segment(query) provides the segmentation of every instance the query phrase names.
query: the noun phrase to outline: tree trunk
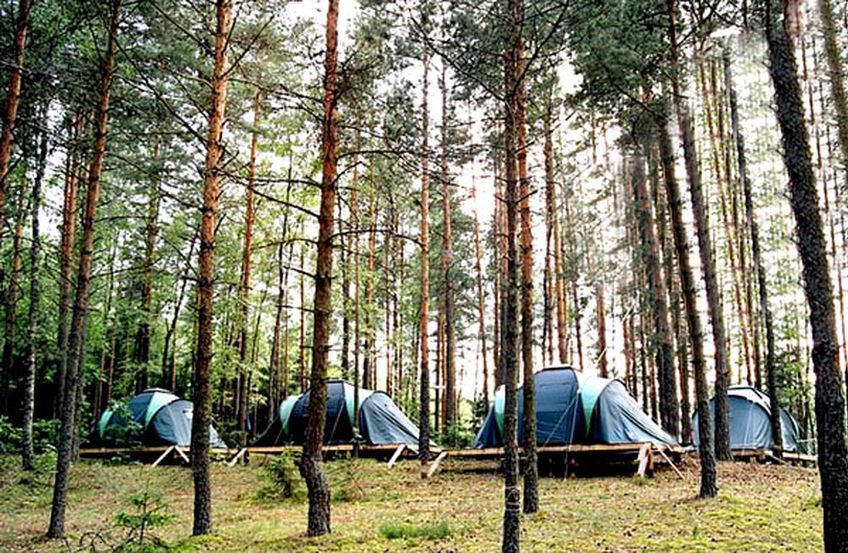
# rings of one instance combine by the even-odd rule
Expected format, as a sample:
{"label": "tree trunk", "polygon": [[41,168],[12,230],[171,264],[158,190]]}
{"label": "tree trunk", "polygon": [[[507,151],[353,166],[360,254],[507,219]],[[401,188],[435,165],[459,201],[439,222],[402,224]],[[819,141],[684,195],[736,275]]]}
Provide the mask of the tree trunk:
{"label": "tree trunk", "polygon": [[650,301],[653,326],[653,335],[651,341],[656,344],[656,365],[659,378],[661,400],[659,402],[660,420],[663,428],[673,436],[679,435],[679,407],[677,398],[672,335],[669,326],[669,318],[667,302],[668,295],[659,256],[659,249],[655,232],[655,224],[645,170],[645,150],[650,148],[649,143],[636,143],[636,150],[631,155],[630,173],[633,185],[634,201],[642,247],[642,259],[646,274],[648,296]]}
{"label": "tree trunk", "polygon": [[191,240],[188,254],[186,258],[186,266],[180,278],[179,291],[174,306],[174,313],[166,333],[162,357],[162,362],[163,386],[176,392],[176,327],[179,320],[179,316],[189,279],[195,246],[199,234],[195,231]]}
{"label": "tree trunk", "polygon": [[322,448],[327,402],[327,376],[330,330],[332,315],[332,288],[334,209],[336,190],[337,144],[337,106],[339,95],[336,82],[339,0],[328,0],[323,88],[322,151],[322,170],[321,197],[315,278],[311,375],[310,394],[300,472],[307,484],[309,505],[307,533],[310,537],[330,533],[330,493],[329,484],[322,470]]}
{"label": "tree trunk", "polygon": [[212,532],[211,503],[211,481],[209,457],[209,430],[212,420],[211,366],[213,354],[214,257],[217,210],[219,206],[220,166],[223,153],[222,135],[227,98],[228,72],[228,49],[232,20],[232,0],[216,0],[216,24],[214,38],[214,67],[211,78],[211,101],[208,119],[207,145],[203,181],[203,205],[199,236],[200,241],[198,299],[197,347],[193,383],[194,413],[192,423],[191,443],[194,496],[193,536],[204,535]]}
{"label": "tree trunk", "polygon": [[605,378],[609,377],[607,358],[606,323],[604,288],[603,281],[599,280],[596,284],[595,297],[596,295],[596,314],[598,338],[597,347],[598,372],[600,377]]}
{"label": "tree trunk", "polygon": [[258,90],[254,95],[253,104],[253,119],[247,187],[245,193],[245,210],[241,273],[238,304],[240,309],[238,342],[239,346],[239,375],[240,387],[239,402],[237,406],[237,417],[239,433],[239,445],[243,446],[247,444],[248,388],[247,384],[251,370],[247,355],[247,350],[251,280],[253,240],[255,215],[255,198],[254,191],[256,179],[256,162],[258,142],[258,127],[260,123],[260,94]]}
{"label": "tree trunk", "polygon": [[713,433],[709,394],[706,378],[705,358],[703,348],[703,333],[697,305],[697,292],[695,280],[689,257],[689,242],[683,220],[683,207],[678,183],[674,173],[675,163],[673,150],[666,117],[662,117],[658,122],[659,147],[667,199],[671,218],[674,241],[692,355],[692,365],[695,384],[695,391],[699,428],[699,453],[701,469],[700,498],[716,497],[717,491],[715,453],[713,447]]}
{"label": "tree trunk", "polygon": [[33,433],[33,422],[35,393],[36,361],[35,339],[39,329],[40,275],[40,256],[41,242],[39,221],[41,198],[41,189],[46,167],[49,136],[48,128],[47,107],[43,106],[41,120],[44,127],[41,132],[38,156],[38,165],[31,196],[32,219],[30,257],[30,285],[28,322],[26,342],[26,370],[23,385],[22,434],[22,466],[24,470],[34,470]]}
{"label": "tree trunk", "polygon": [[[17,340],[17,311],[20,288],[20,275],[22,267],[22,261],[21,257],[24,227],[27,207],[24,202],[24,193],[22,189],[18,195],[16,221],[12,247],[11,272],[7,289],[5,293],[4,341],[0,361],[0,377],[5,388],[17,380],[14,351]],[[10,404],[14,404],[7,390],[4,390],[4,395],[0,399],[3,407],[1,413],[12,414],[17,408],[10,408]],[[14,419],[17,420],[17,413],[13,413],[15,415]]]}
{"label": "tree trunk", "polygon": [[809,319],[813,340],[812,358],[816,376],[815,404],[819,461],[824,519],[823,528],[825,551],[842,551],[848,539],[848,451],[846,447],[844,422],[845,406],[838,363],[838,346],[833,298],[833,289],[827,261],[827,251],[813,169],[794,52],[780,16],[780,6],[775,0],[769,0],[766,6],[765,22],[770,64],[769,69],[774,84],[778,123],[782,134],[783,154],[789,179],[790,202],[795,216],[798,238],[797,244],[802,263],[806,298],[809,308]]}
{"label": "tree trunk", "polygon": [[523,0],[507,0],[507,33],[504,56],[504,112],[505,122],[504,127],[506,207],[506,300],[504,305],[503,344],[505,397],[504,418],[504,504],[502,549],[504,553],[519,552],[520,528],[521,494],[518,482],[519,461],[517,435],[518,327],[518,258],[516,235],[519,204],[519,176],[517,172],[518,138],[520,122],[521,79],[523,63],[523,49],[522,28],[524,16],[523,9]]}
{"label": "tree trunk", "polygon": [[58,338],[59,363],[56,379],[56,399],[54,403],[54,414],[57,418],[61,415],[62,400],[64,396],[68,357],[68,343],[69,337],[68,316],[73,276],[75,233],[76,235],[76,210],[78,181],[81,168],[79,140],[85,120],[81,114],[77,114],[71,124],[69,135],[71,144],[66,163],[65,185],[64,187],[60,247],[59,289]]}
{"label": "tree trunk", "polygon": [[[2,220],[7,186],[7,180],[10,164],[14,130],[21,91],[21,84],[28,27],[28,19],[31,6],[31,0],[20,0],[17,14],[15,30],[15,43],[14,47],[15,57],[10,71],[2,129],[0,133],[0,220]],[[0,227],[0,242],[2,242],[3,229]]]}
{"label": "tree trunk", "polygon": [[697,157],[694,132],[694,126],[689,109],[682,97],[677,67],[677,39],[676,22],[677,0],[667,0],[669,23],[669,34],[671,65],[671,85],[682,142],[686,172],[688,180],[700,257],[706,291],[709,317],[711,324],[715,353],[716,378],[715,383],[715,440],[716,456],[718,460],[732,460],[729,431],[729,409],[727,391],[730,382],[727,360],[727,350],[721,293],[718,287],[715,261],[713,255],[709,223],[705,209],[700,170]]}
{"label": "tree trunk", "polygon": [[482,396],[485,402],[486,410],[489,406],[489,397],[490,391],[488,357],[485,321],[483,275],[481,261],[481,248],[479,230],[479,222],[477,214],[476,191],[476,177],[472,174],[471,201],[473,205],[473,223],[475,246],[475,267],[477,275],[477,296],[478,318],[479,328],[478,333],[481,344],[482,356],[483,384],[483,391]]}
{"label": "tree trunk", "polygon": [[153,280],[155,260],[155,250],[158,231],[158,218],[160,198],[159,189],[159,161],[160,139],[157,135],[155,140],[153,157],[154,173],[150,187],[144,258],[142,269],[143,273],[142,296],[142,318],[140,322],[136,339],[136,362],[140,371],[137,392],[148,388],[149,380],[149,367],[151,328],[154,316],[153,309]]}
{"label": "tree trunk", "polygon": [[776,386],[776,360],[775,355],[776,347],[771,308],[769,306],[765,267],[762,257],[759,236],[759,229],[754,210],[752,186],[747,170],[746,152],[739,117],[736,93],[731,73],[730,51],[725,50],[723,54],[724,75],[730,108],[731,131],[736,148],[738,175],[743,189],[746,221],[751,239],[751,251],[757,277],[759,304],[759,308],[763,318],[766,334],[766,370],[771,408],[771,426],[775,453],[779,458],[783,446],[779,404]]}
{"label": "tree trunk", "polygon": [[848,186],[848,92],[846,92],[845,77],[841,56],[845,53],[840,48],[838,42],[839,38],[832,0],[818,0],[819,9],[821,20],[830,86],[831,98],[835,115],[838,140],[845,180],[845,186]]}
{"label": "tree trunk", "polygon": [[60,538],[64,536],[64,527],[70,469],[75,439],[77,433],[75,408],[81,377],[79,368],[85,356],[84,345],[89,303],[91,267],[94,244],[94,226],[96,210],[100,189],[100,180],[105,151],[111,88],[116,54],[121,0],[112,0],[107,46],[104,54],[103,70],[99,91],[99,100],[95,114],[95,140],[89,172],[88,188],[82,227],[83,233],[78,265],[77,286],[69,338],[68,357],[68,368],[65,393],[63,397],[55,478],[50,521],[47,536],[51,538]]}
{"label": "tree trunk", "polygon": [[446,68],[447,62],[443,60],[439,83],[442,101],[441,142],[441,150],[440,163],[442,187],[443,217],[443,247],[441,263],[441,270],[444,280],[444,316],[445,350],[444,362],[445,372],[445,411],[444,424],[445,430],[449,430],[455,422],[456,370],[456,348],[453,281],[451,276],[452,252],[451,190],[448,161],[448,99],[446,77]]}
{"label": "tree trunk", "polygon": [[428,77],[430,61],[429,47],[425,44],[423,48],[423,72],[422,117],[423,123],[421,153],[420,241],[420,296],[419,317],[420,363],[419,438],[419,454],[421,477],[426,479],[430,454],[429,445],[430,415],[430,378],[428,337],[429,293],[429,184],[428,180],[429,128]]}
{"label": "tree trunk", "polygon": [[[526,90],[524,75],[524,41],[519,34],[516,57],[516,72],[520,80],[517,84],[515,104],[516,109],[517,141],[517,161],[519,184],[519,193],[521,260],[521,348],[523,371],[523,421],[524,475],[523,513],[534,513],[539,510],[537,436],[536,430],[535,385],[533,362],[534,333],[533,328],[533,245],[530,200],[531,191],[527,160],[528,156]],[[520,18],[523,19],[523,7],[519,7]]]}

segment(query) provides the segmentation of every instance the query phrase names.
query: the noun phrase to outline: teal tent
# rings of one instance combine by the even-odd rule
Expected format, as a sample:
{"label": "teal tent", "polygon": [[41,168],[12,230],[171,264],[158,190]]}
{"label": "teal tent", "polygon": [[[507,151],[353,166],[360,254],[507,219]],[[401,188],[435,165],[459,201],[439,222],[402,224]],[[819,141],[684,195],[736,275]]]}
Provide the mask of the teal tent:
{"label": "teal tent", "polygon": [[[584,375],[570,367],[551,367],[534,374],[536,389],[537,440],[538,446],[580,444],[619,444],[648,442],[656,444],[676,445],[677,441],[663,430],[645,413],[619,380]],[[496,393],[494,404],[475,439],[474,448],[502,447],[504,395],[502,386]],[[519,387],[518,400],[518,416],[520,421],[523,415],[523,395]],[[523,443],[523,428],[519,423],[518,434],[519,443]]]}

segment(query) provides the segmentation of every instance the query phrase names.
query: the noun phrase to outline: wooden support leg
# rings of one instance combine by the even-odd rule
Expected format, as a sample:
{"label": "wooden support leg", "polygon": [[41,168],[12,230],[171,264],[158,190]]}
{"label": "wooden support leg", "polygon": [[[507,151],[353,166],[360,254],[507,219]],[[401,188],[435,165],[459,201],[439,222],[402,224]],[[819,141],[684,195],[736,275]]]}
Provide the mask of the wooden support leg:
{"label": "wooden support leg", "polygon": [[643,444],[639,451],[638,460],[638,465],[637,476],[645,477],[649,464],[651,460],[651,444],[647,443]]}
{"label": "wooden support leg", "polygon": [[245,448],[240,449],[238,453],[228,462],[228,467],[234,467],[242,457],[246,454],[247,450],[246,446]]}
{"label": "wooden support leg", "polygon": [[387,469],[391,469],[407,447],[406,444],[401,444],[394,453],[387,464]]}
{"label": "wooden support leg", "polygon": [[447,451],[442,451],[436,458],[431,465],[427,473],[427,478],[431,477],[435,473],[438,468],[440,463],[443,459],[447,457],[448,453]]}
{"label": "wooden support leg", "polygon": [[177,446],[174,446],[174,450],[179,454],[186,463],[190,464],[191,462],[189,458],[181,448]]}
{"label": "wooden support leg", "polygon": [[169,448],[165,450],[165,452],[161,454],[151,466],[154,467],[158,466],[175,448],[177,446],[170,446]]}

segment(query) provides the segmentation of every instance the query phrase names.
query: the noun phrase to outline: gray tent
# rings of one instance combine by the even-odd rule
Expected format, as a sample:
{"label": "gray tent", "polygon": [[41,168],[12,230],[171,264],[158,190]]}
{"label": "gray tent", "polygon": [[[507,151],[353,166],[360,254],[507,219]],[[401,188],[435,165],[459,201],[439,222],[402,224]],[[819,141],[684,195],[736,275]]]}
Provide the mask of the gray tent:
{"label": "gray tent", "polygon": [[[417,425],[408,418],[386,393],[359,388],[359,430],[365,443],[371,445],[397,445],[404,444],[417,446],[419,437]],[[354,442],[354,388],[348,381],[333,379],[328,382],[328,392],[324,436],[324,444],[342,444]],[[304,394],[288,396],[280,405],[277,418],[256,441],[256,446],[273,446],[285,444],[302,444],[304,439],[310,392],[306,390]]]}
{"label": "gray tent", "polygon": [[[620,381],[585,375],[570,367],[551,367],[534,374],[536,389],[537,441],[538,446],[578,444],[620,444],[648,442],[655,444],[677,445],[676,440],[664,431],[645,413]],[[502,447],[504,419],[504,391],[502,386],[496,391],[495,402],[474,441],[474,448]],[[522,421],[523,397],[519,387],[518,402],[518,420]],[[523,427],[518,423],[518,443],[523,443]]]}
{"label": "gray tent", "polygon": [[[107,409],[100,418],[92,442],[101,445],[117,445],[121,442],[138,442],[146,446],[173,445],[188,447],[191,443],[191,430],[193,410],[193,402],[182,399],[164,389],[150,388],[132,398],[125,409]],[[214,448],[226,448],[227,446],[219,437],[215,429],[210,426],[210,445]]]}
{"label": "gray tent", "polygon": [[[771,449],[774,445],[770,420],[771,409],[769,397],[764,393],[751,386],[743,385],[735,385],[728,388],[729,417],[731,448],[735,450],[744,449],[756,450]],[[800,431],[798,423],[786,410],[781,408],[781,426],[784,451],[804,453],[804,448],[800,438]],[[698,423],[698,416],[696,412],[693,417],[694,440],[696,446],[699,442]],[[709,406],[714,417],[715,398],[712,398]]]}

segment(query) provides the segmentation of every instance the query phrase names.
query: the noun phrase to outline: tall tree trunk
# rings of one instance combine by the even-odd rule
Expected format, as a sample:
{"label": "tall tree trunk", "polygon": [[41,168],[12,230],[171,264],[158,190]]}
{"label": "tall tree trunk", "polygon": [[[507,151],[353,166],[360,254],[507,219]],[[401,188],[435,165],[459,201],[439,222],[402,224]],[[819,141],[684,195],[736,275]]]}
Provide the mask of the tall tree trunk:
{"label": "tall tree trunk", "polygon": [[[2,220],[7,186],[7,178],[9,173],[14,130],[21,91],[21,85],[28,26],[28,20],[31,7],[31,0],[20,0],[18,7],[15,29],[15,42],[14,49],[15,55],[9,76],[9,82],[6,97],[6,103],[3,118],[2,131],[0,131],[0,220]],[[4,229],[0,228],[0,243]]]}
{"label": "tall tree trunk", "polygon": [[739,117],[736,92],[732,78],[730,54],[726,49],[723,54],[724,76],[727,90],[731,121],[731,131],[736,148],[738,175],[743,189],[746,221],[751,239],[751,251],[757,278],[759,305],[766,331],[766,370],[771,408],[771,426],[775,452],[779,457],[783,446],[779,403],[776,386],[776,349],[772,315],[768,299],[765,266],[763,262],[759,237],[759,229],[754,210],[752,186],[747,169],[746,152]]}
{"label": "tall tree trunk", "polygon": [[77,432],[75,406],[82,376],[79,369],[85,357],[85,334],[89,305],[91,267],[94,244],[94,226],[96,210],[100,189],[100,181],[105,150],[111,87],[113,78],[117,44],[121,0],[112,0],[107,45],[104,55],[103,68],[99,91],[99,100],[95,114],[95,139],[89,172],[88,188],[82,227],[83,233],[78,265],[77,286],[69,338],[67,375],[65,393],[63,397],[51,515],[47,536],[51,538],[60,538],[64,536],[64,527],[70,469],[75,439]]}
{"label": "tall tree trunk", "polygon": [[298,384],[300,393],[306,392],[306,347],[305,340],[306,324],[305,289],[305,255],[304,246],[302,242],[299,258],[300,262],[299,281],[300,300],[299,307],[299,337],[298,360]]}
{"label": "tall tree trunk", "polygon": [[653,335],[651,341],[656,344],[656,364],[659,380],[661,398],[659,402],[660,420],[663,428],[673,436],[679,435],[679,408],[677,397],[674,361],[673,340],[669,325],[669,318],[667,301],[668,295],[663,276],[655,230],[655,224],[645,170],[645,150],[650,148],[650,144],[640,141],[632,155],[629,173],[632,180],[639,232],[641,236],[643,265],[646,271],[647,289],[653,324]]}
{"label": "tall tree trunk", "polygon": [[420,367],[419,434],[419,449],[418,453],[422,479],[427,477],[430,452],[429,446],[430,414],[430,380],[428,336],[429,296],[429,183],[428,175],[429,131],[428,75],[430,62],[429,47],[425,44],[423,48],[422,137],[421,153],[420,232],[420,298],[419,313]]}
{"label": "tall tree trunk", "polygon": [[445,349],[444,363],[445,371],[445,411],[444,426],[447,431],[454,424],[456,416],[455,410],[456,394],[456,348],[453,281],[451,273],[452,253],[451,189],[448,160],[448,126],[449,122],[447,85],[446,80],[446,68],[447,62],[443,60],[439,83],[441,94],[441,104],[442,113],[440,145],[441,147],[440,164],[442,187],[443,219],[443,246],[441,264],[441,270],[444,280],[444,315]]}
{"label": "tall tree trunk", "polygon": [[228,50],[232,21],[232,0],[216,0],[216,24],[214,38],[214,66],[211,78],[211,99],[208,121],[205,164],[203,178],[203,205],[199,236],[200,242],[199,265],[197,341],[193,383],[193,393],[194,413],[192,423],[191,446],[194,493],[193,536],[207,534],[212,531],[211,479],[209,461],[209,431],[212,420],[211,367],[213,352],[214,249],[221,174],[221,160],[224,151],[222,136],[227,98],[228,72]]}
{"label": "tall tree trunk", "polygon": [[682,142],[687,177],[692,205],[700,259],[706,290],[708,310],[715,350],[716,377],[715,382],[715,440],[716,456],[718,460],[732,460],[732,454],[730,450],[728,388],[730,382],[727,358],[727,350],[721,293],[719,289],[708,218],[706,213],[694,134],[694,125],[689,109],[681,95],[678,71],[676,18],[677,14],[677,0],[667,0],[669,24],[669,34],[671,65],[671,85]]}
{"label": "tall tree trunk", "polygon": [[76,235],[76,211],[78,182],[81,170],[79,140],[84,124],[84,117],[79,112],[70,124],[69,137],[71,144],[66,161],[60,245],[58,331],[59,364],[56,379],[56,399],[54,403],[54,416],[60,417],[64,394],[68,359],[68,343],[69,337],[68,316],[70,309],[70,300],[73,276],[75,233]]}
{"label": "tall tree trunk", "polygon": [[[0,359],[0,377],[3,381],[3,386],[8,386],[17,379],[14,357],[18,326],[17,317],[17,312],[20,287],[20,277],[22,266],[22,248],[24,229],[27,207],[24,201],[24,192],[21,188],[17,201],[17,215],[13,237],[11,267],[8,286],[5,292],[4,342]],[[3,407],[2,412],[9,414],[17,408],[10,408],[10,404],[17,403],[12,401],[10,395],[4,389],[4,395],[0,400]],[[15,420],[17,420],[17,413],[13,413]]]}
{"label": "tall tree trunk", "polygon": [[251,280],[253,240],[255,215],[255,196],[254,191],[256,179],[256,163],[258,143],[258,127],[260,123],[260,94],[257,90],[254,95],[253,104],[253,126],[251,134],[251,143],[247,185],[245,193],[245,210],[241,273],[238,303],[240,309],[238,342],[239,346],[239,377],[240,385],[239,402],[237,406],[237,417],[239,433],[239,441],[241,446],[246,445],[247,435],[248,403],[248,383],[251,366],[247,357],[247,350]]}
{"label": "tall tree trunk", "polygon": [[165,336],[162,358],[162,364],[163,384],[166,388],[176,391],[176,329],[182,305],[189,280],[195,247],[199,233],[195,232],[191,240],[188,254],[186,258],[186,266],[180,278],[181,280],[178,293],[174,305],[174,312]]}
{"label": "tall tree trunk", "polygon": [[485,402],[486,410],[489,406],[489,393],[490,395],[488,356],[485,321],[483,276],[481,260],[481,249],[476,197],[476,177],[472,174],[471,201],[473,205],[473,223],[475,246],[475,265],[477,280],[477,296],[478,318],[479,328],[478,333],[481,344],[482,358],[483,382],[483,391],[482,396]]}
{"label": "tall tree trunk", "polygon": [[814,174],[794,51],[780,15],[780,5],[774,0],[769,0],[766,6],[765,24],[769,55],[769,70],[774,84],[778,123],[781,130],[785,164],[789,178],[790,201],[796,222],[798,238],[797,244],[803,267],[803,275],[813,341],[812,359],[816,375],[816,391],[815,402],[818,449],[824,519],[823,528],[825,551],[842,551],[848,541],[848,452],[846,446],[844,421],[845,405],[838,363],[838,345],[833,298],[833,289],[827,259],[827,251]]}
{"label": "tall tree trunk", "polygon": [[[533,362],[534,333],[533,328],[533,245],[530,203],[531,190],[527,159],[528,155],[526,89],[524,74],[524,41],[519,34],[516,58],[516,73],[519,77],[515,98],[517,134],[517,161],[519,185],[521,272],[521,349],[523,372],[523,417],[524,478],[523,513],[536,513],[539,509],[538,478],[538,458],[537,449],[535,384]],[[519,7],[521,20],[523,20],[523,7]]]}
{"label": "tall tree trunk", "polygon": [[713,446],[713,433],[709,394],[706,378],[706,366],[703,348],[703,333],[697,305],[697,292],[694,274],[689,259],[689,242],[683,220],[683,206],[678,183],[674,173],[675,163],[673,150],[666,117],[662,117],[658,122],[659,147],[667,199],[671,216],[672,228],[689,335],[691,349],[697,411],[698,415],[699,451],[701,469],[700,498],[715,497],[717,493],[715,454]]}
{"label": "tall tree trunk", "polygon": [[503,553],[519,552],[521,496],[518,480],[519,463],[517,433],[518,327],[518,254],[516,240],[519,204],[519,178],[517,162],[521,116],[519,105],[523,94],[518,91],[521,86],[523,62],[523,46],[522,29],[524,17],[523,0],[507,0],[507,33],[504,56],[504,115],[505,119],[504,130],[505,160],[507,265],[506,276],[506,294],[502,353],[504,360],[505,403],[504,412],[504,506],[502,548]]}
{"label": "tall tree trunk", "polygon": [[151,328],[154,316],[153,309],[153,280],[155,261],[155,250],[158,231],[158,219],[160,198],[159,189],[159,164],[160,138],[156,136],[153,155],[154,172],[150,188],[147,221],[145,239],[145,250],[143,263],[142,304],[142,318],[140,322],[136,339],[136,361],[140,369],[138,391],[146,389],[149,383],[149,367]]}
{"label": "tall tree trunk", "polygon": [[598,374],[603,378],[608,378],[609,374],[607,358],[606,321],[605,294],[603,281],[599,280],[596,284],[595,297],[596,295],[596,315],[598,338],[597,349]]}
{"label": "tall tree trunk", "polygon": [[833,105],[837,127],[837,133],[846,188],[848,186],[848,94],[846,90],[844,69],[841,56],[845,53],[839,48],[837,26],[832,0],[818,0],[819,9],[821,20],[830,86],[831,98]]}
{"label": "tall tree trunk", "polygon": [[309,536],[319,536],[330,532],[330,493],[329,484],[322,470],[322,448],[327,402],[327,376],[330,330],[332,315],[332,288],[334,209],[336,192],[337,144],[337,105],[340,93],[337,88],[338,30],[339,0],[328,0],[323,88],[322,151],[322,169],[321,198],[315,279],[310,396],[302,457],[299,469],[307,485],[309,505],[307,532]]}
{"label": "tall tree trunk", "polygon": [[44,126],[40,135],[37,172],[33,184],[31,198],[32,219],[30,257],[30,285],[28,321],[26,343],[26,367],[23,385],[22,432],[22,466],[24,470],[34,470],[33,434],[33,422],[35,393],[36,361],[35,339],[39,329],[40,275],[40,256],[41,242],[39,221],[41,200],[41,189],[47,162],[49,135],[48,126],[47,109],[45,105],[42,109],[41,121]]}

